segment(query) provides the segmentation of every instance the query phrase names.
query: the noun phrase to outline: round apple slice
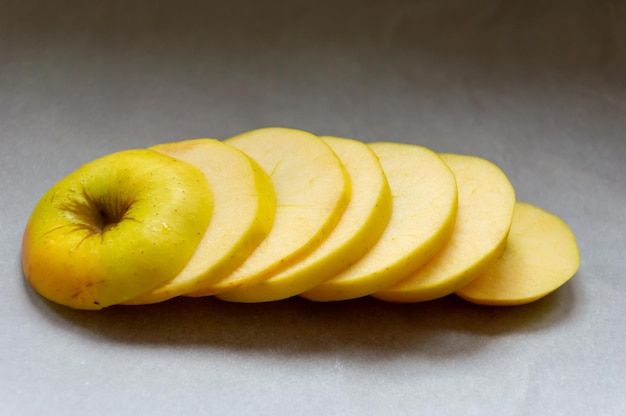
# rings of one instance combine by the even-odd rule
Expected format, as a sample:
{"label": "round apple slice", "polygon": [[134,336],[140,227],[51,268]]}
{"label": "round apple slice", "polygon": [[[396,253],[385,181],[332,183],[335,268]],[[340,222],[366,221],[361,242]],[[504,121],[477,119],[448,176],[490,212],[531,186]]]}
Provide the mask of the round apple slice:
{"label": "round apple slice", "polygon": [[195,297],[216,294],[258,282],[276,270],[290,265],[297,258],[304,256],[318,246],[331,232],[346,208],[350,199],[350,185],[348,176],[338,157],[324,141],[309,133],[299,130],[283,128],[265,128],[245,133],[227,140],[226,143],[240,149],[254,159],[270,174],[276,195],[276,214],[272,229],[267,237],[248,258],[245,262],[228,276],[214,284],[188,294]]}
{"label": "round apple slice", "polygon": [[316,286],[358,260],[374,245],[384,230],[391,214],[392,198],[390,189],[378,159],[370,147],[363,143],[355,140],[332,137],[321,137],[340,158],[349,175],[352,188],[352,197],[349,204],[337,225],[330,235],[316,250],[286,269],[282,270],[255,284],[229,291],[216,296],[222,300],[238,302],[259,302],[279,300],[297,295]]}
{"label": "round apple slice", "polygon": [[511,229],[503,252],[497,261],[487,272],[455,292],[459,296],[473,303],[485,305],[521,305],[535,301],[553,292],[567,282],[576,272],[580,264],[580,254],[573,232],[561,219],[533,205],[521,202],[516,204]]}
{"label": "round apple slice", "polygon": [[238,149],[213,139],[197,139],[154,146],[151,149],[179,159],[198,167],[204,174],[213,192],[214,203],[212,220],[192,258],[178,275],[164,284],[125,303],[134,305],[160,302],[207,286],[226,276],[244,261],[269,233],[273,222],[275,211],[275,197],[272,183],[266,172],[254,161]]}
{"label": "round apple slice", "polygon": [[441,154],[442,159],[446,162],[453,172],[457,182],[459,202],[455,228],[450,239],[441,251],[427,263],[409,276],[373,296],[383,300],[395,302],[414,302],[430,300],[450,294],[485,272],[497,259],[504,247],[511,224],[515,202],[515,193],[513,187],[507,177],[496,165],[482,158],[472,156],[449,154]]}
{"label": "round apple slice", "polygon": [[130,150],[111,154],[86,164],[53,186],[36,205],[25,230],[22,248],[22,263],[25,276],[40,294],[50,300],[77,309],[98,309],[126,301],[154,288],[177,275],[193,255],[210,221],[213,203],[210,188],[203,174],[196,167],[166,155],[150,150]]}
{"label": "round apple slice", "polygon": [[302,296],[314,301],[330,301],[357,298],[377,292],[393,284],[409,274],[427,261],[446,243],[453,231],[457,207],[457,189],[454,176],[449,168],[435,152],[420,146],[392,143],[375,143],[370,145],[379,158],[393,195],[393,208],[390,220],[380,239],[364,257],[335,276],[309,291],[305,292]]}

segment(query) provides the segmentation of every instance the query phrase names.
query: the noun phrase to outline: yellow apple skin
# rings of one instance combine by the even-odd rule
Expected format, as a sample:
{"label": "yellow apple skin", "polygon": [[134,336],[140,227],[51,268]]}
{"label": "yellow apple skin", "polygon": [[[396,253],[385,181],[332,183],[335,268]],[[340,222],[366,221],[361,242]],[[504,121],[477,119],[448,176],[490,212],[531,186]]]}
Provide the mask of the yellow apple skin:
{"label": "yellow apple skin", "polygon": [[190,259],[209,224],[213,205],[212,194],[204,175],[195,167],[165,155],[149,150],[128,150],[105,156],[86,164],[57,183],[46,193],[35,207],[24,232],[22,248],[22,265],[25,276],[39,294],[51,301],[77,309],[99,309],[131,299],[174,277]]}
{"label": "yellow apple skin", "polygon": [[134,305],[160,302],[193,291],[210,286],[226,276],[242,263],[266,237],[271,229],[276,209],[275,196],[271,180],[267,174],[256,162],[239,150],[222,142],[212,139],[193,139],[184,141],[153,146],[151,149],[179,159],[198,167],[204,174],[213,193],[214,203],[212,220],[192,258],[178,275],[164,284],[125,303]]}
{"label": "yellow apple skin", "polygon": [[276,196],[276,213],[271,231],[245,262],[225,278],[207,288],[192,292],[188,296],[197,297],[217,294],[259,282],[281,268],[288,267],[291,263],[313,251],[333,230],[348,205],[351,195],[349,176],[338,157],[327,144],[318,137],[301,130],[286,128],[270,127],[250,131],[226,140],[226,143],[239,149],[256,161],[271,177]]}
{"label": "yellow apple skin", "polygon": [[502,306],[520,305],[533,302],[550,294],[572,278],[580,267],[580,255],[574,234],[562,219],[531,204],[519,202],[516,204],[511,229],[504,250],[495,264],[479,277],[455,292],[460,297],[470,302],[483,305]]}
{"label": "yellow apple skin", "polygon": [[393,207],[390,220],[377,243],[358,261],[328,280],[301,295],[308,299],[316,301],[333,301],[351,299],[366,296],[379,291],[397,282],[418,268],[435,255],[449,239],[453,231],[456,217],[458,198],[455,177],[449,168],[436,153],[429,149],[416,145],[383,142],[369,144],[379,158],[393,195]]}
{"label": "yellow apple skin", "polygon": [[387,225],[392,209],[392,196],[387,180],[377,157],[370,147],[363,143],[355,140],[333,137],[321,137],[339,157],[349,174],[352,190],[352,198],[341,218],[329,237],[316,249],[307,256],[299,260],[286,269],[282,269],[257,283],[217,295],[220,299],[233,302],[263,302],[279,300],[294,296],[311,289],[361,258],[377,241]]}
{"label": "yellow apple skin", "polygon": [[503,249],[510,229],[515,203],[515,193],[512,185],[502,170],[490,161],[475,156],[451,154],[439,154],[455,174],[459,196],[458,209],[454,232],[444,247],[429,261],[413,273],[390,287],[372,295],[378,299],[395,302],[417,302],[431,300],[448,295],[484,273],[496,261]]}

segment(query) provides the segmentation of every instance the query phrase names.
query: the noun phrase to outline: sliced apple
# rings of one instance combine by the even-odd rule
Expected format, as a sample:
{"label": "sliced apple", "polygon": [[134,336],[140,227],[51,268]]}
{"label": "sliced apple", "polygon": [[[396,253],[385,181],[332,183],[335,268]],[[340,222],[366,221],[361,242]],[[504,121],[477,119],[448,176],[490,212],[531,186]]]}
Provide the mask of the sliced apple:
{"label": "sliced apple", "polygon": [[409,274],[427,261],[446,243],[453,231],[457,209],[457,188],[454,176],[449,168],[435,152],[420,146],[392,143],[376,143],[369,145],[379,158],[393,195],[393,210],[387,226],[379,240],[365,256],[355,263],[335,276],[301,295],[306,298],[317,301],[330,301],[357,298],[377,292],[393,284]]}
{"label": "sliced apple", "polygon": [[450,294],[485,272],[497,259],[504,247],[511,224],[515,203],[515,193],[513,187],[505,174],[495,164],[482,158],[467,155],[441,154],[442,158],[451,169],[456,178],[458,190],[458,210],[454,232],[444,248],[422,267],[397,283],[372,296],[383,300],[397,302],[414,302],[430,300]]}
{"label": "sliced apple", "polygon": [[217,294],[260,281],[274,271],[288,266],[317,247],[331,232],[342,215],[350,200],[350,184],[348,175],[338,157],[326,143],[314,135],[300,130],[283,128],[265,128],[245,133],[227,140],[226,143],[240,149],[259,163],[270,175],[275,191],[277,204],[275,219],[272,229],[267,237],[240,267],[223,279],[212,285],[187,294],[194,297]]}
{"label": "sliced apple", "polygon": [[484,274],[455,292],[459,296],[473,303],[488,305],[520,305],[535,301],[553,292],[567,282],[576,272],[580,264],[579,250],[573,233],[566,223],[556,216],[528,203],[516,203],[511,229],[504,250],[496,263]]}
{"label": "sliced apple", "polygon": [[275,196],[271,180],[265,171],[253,160],[238,149],[213,139],[197,139],[154,146],[151,149],[179,159],[195,166],[203,172],[213,192],[214,204],[212,221],[192,258],[178,275],[163,285],[124,303],[129,304],[143,304],[160,302],[208,286],[221,279],[238,267],[254,250],[269,233],[273,222],[275,211]]}
{"label": "sliced apple", "polygon": [[328,238],[315,250],[307,256],[288,267],[255,284],[229,291],[216,296],[222,300],[238,302],[259,302],[279,300],[294,296],[313,288],[359,259],[374,245],[384,230],[391,214],[392,198],[390,189],[378,159],[370,147],[363,143],[355,140],[332,137],[321,137],[339,157],[348,173],[352,188],[352,198],[340,220]]}
{"label": "sliced apple", "polygon": [[23,271],[27,279],[40,294],[50,300],[77,309],[98,309],[129,300],[164,283],[178,274],[193,255],[210,221],[213,203],[210,188],[203,174],[195,167],[171,157],[151,150],[128,150],[103,157],[86,164],[57,183],[43,196],[32,213],[23,237],[22,254]]}

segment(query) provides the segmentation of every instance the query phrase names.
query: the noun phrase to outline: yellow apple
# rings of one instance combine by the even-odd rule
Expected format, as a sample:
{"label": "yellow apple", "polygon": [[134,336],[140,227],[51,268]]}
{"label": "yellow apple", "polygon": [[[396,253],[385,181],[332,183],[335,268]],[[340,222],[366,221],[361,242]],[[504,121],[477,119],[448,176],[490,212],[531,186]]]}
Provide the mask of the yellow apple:
{"label": "yellow apple", "polygon": [[203,174],[194,166],[151,150],[128,150],[103,157],[86,164],[53,186],[36,205],[25,230],[22,247],[22,263],[25,277],[40,294],[50,300],[77,309],[99,309],[131,299],[171,279],[179,273],[192,256],[210,222],[213,203],[211,191]]}
{"label": "yellow apple", "polygon": [[574,234],[565,222],[558,217],[528,203],[516,203],[511,229],[503,252],[495,264],[479,277],[455,292],[459,296],[471,302],[486,305],[520,305],[535,301],[553,292],[567,282],[576,272],[580,264],[580,255]]}
{"label": "yellow apple", "polygon": [[384,230],[391,214],[392,198],[390,189],[377,157],[368,145],[358,141],[333,137],[321,137],[338,156],[349,174],[353,197],[335,228],[326,240],[314,251],[285,269],[272,274],[258,283],[229,291],[216,296],[222,300],[238,302],[259,302],[279,300],[297,295],[316,286],[356,261],[366,253],[376,242]]}
{"label": "yellow apple", "polygon": [[212,220],[192,258],[178,275],[164,284],[125,303],[130,304],[142,304],[160,302],[213,284],[231,272],[244,261],[269,233],[273,222],[275,211],[275,196],[271,180],[265,171],[253,160],[238,149],[216,140],[208,139],[197,139],[154,146],[151,149],[179,159],[198,167],[204,174],[213,193],[214,204]]}
{"label": "yellow apple", "polygon": [[373,296],[383,300],[397,302],[414,302],[430,300],[450,294],[485,272],[498,258],[504,247],[511,224],[515,203],[515,193],[513,187],[505,174],[495,164],[482,158],[472,156],[451,154],[440,154],[442,158],[452,170],[456,178],[458,190],[458,209],[454,231],[449,241],[430,261],[407,277]]}
{"label": "yellow apple", "polygon": [[302,294],[306,298],[317,301],[330,301],[357,298],[377,292],[393,284],[409,274],[430,259],[449,239],[454,228],[457,209],[457,188],[454,175],[449,168],[435,152],[421,146],[393,143],[375,143],[369,145],[379,158],[393,195],[393,207],[391,217],[382,235],[375,245],[358,261],[316,287]]}
{"label": "yellow apple", "polygon": [[203,289],[191,292],[187,295],[196,297],[216,294],[258,282],[280,268],[287,267],[295,261],[315,249],[331,232],[342,215],[350,200],[350,183],[348,175],[338,157],[327,144],[316,136],[300,130],[284,128],[264,128],[241,134],[224,142],[241,150],[257,162],[271,177],[276,197],[276,212],[272,229],[269,234],[252,253],[245,262],[225,278]]}

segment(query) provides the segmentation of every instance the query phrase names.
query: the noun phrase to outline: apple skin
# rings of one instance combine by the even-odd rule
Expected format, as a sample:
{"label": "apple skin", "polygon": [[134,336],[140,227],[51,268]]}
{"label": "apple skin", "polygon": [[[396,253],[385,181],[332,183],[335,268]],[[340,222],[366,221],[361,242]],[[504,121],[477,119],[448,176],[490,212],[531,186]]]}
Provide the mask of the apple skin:
{"label": "apple skin", "polygon": [[34,208],[24,233],[22,247],[22,266],[25,277],[42,296],[54,302],[77,309],[99,309],[131,299],[173,278],[189,261],[209,224],[213,205],[212,193],[204,175],[194,166],[151,150],[129,150],[111,154],[86,164],[57,183],[45,194]]}

